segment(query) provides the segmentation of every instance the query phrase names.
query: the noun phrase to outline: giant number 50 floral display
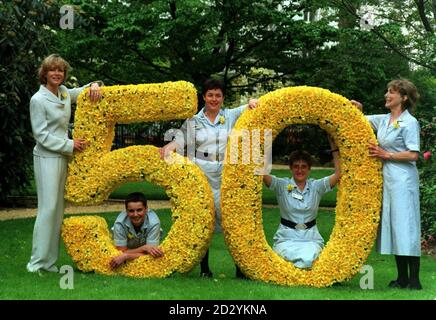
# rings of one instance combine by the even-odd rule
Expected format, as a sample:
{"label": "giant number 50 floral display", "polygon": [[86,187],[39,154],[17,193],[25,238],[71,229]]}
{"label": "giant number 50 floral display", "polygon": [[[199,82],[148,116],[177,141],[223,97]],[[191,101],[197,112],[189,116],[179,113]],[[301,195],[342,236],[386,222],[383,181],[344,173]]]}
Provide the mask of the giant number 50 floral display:
{"label": "giant number 50 floral display", "polygon": [[258,107],[250,112],[245,112],[236,123],[234,130],[261,130],[260,137],[264,137],[263,130],[271,129],[273,138],[285,127],[292,124],[316,124],[329,133],[335,140],[340,150],[341,170],[342,174],[337,195],[336,218],[335,225],[327,245],[309,270],[298,269],[275,253],[268,244],[263,229],[261,203],[262,177],[254,174],[257,167],[254,163],[259,163],[259,159],[252,159],[251,164],[231,164],[229,160],[224,167],[222,185],[222,221],[226,242],[234,259],[244,273],[254,279],[286,285],[304,285],[323,287],[348,279],[358,272],[370,253],[376,234],[380,213],[382,183],[380,162],[368,157],[368,140],[376,141],[373,131],[364,117],[346,98],[323,89],[311,87],[294,87],[277,90],[260,98]]}
{"label": "giant number 50 floral display", "polygon": [[110,192],[119,185],[127,181],[147,180],[164,187],[171,200],[173,224],[161,246],[165,254],[162,258],[155,259],[148,255],[139,258],[115,270],[110,270],[109,263],[112,257],[120,254],[113,244],[106,221],[102,218],[95,216],[69,218],[64,220],[62,235],[68,252],[81,271],[94,271],[105,274],[119,274],[140,277],[165,277],[175,271],[182,272],[189,271],[205,253],[213,233],[214,223],[214,211],[213,196],[205,176],[196,165],[176,154],[172,155],[173,164],[160,159],[158,149],[153,146],[135,146],[111,151],[115,123],[123,123],[177,119],[183,119],[191,116],[197,111],[197,100],[196,91],[191,83],[181,82],[143,85],[114,86],[102,88],[103,99],[95,104],[90,103],[84,92],[79,98],[75,119],[74,137],[84,137],[91,145],[83,152],[75,155],[69,167],[66,190],[66,199],[77,204],[89,204],[100,203],[109,196]]}
{"label": "giant number 50 floral display", "polygon": [[[92,145],[83,153],[77,154],[71,163],[67,186],[67,199],[76,203],[98,203],[107,198],[111,190],[121,183],[131,180],[148,180],[165,187],[173,203],[172,214],[174,222],[162,246],[166,256],[155,259],[148,256],[141,257],[114,271],[109,268],[109,259],[119,253],[113,245],[105,220],[97,217],[75,217],[64,220],[63,237],[68,252],[81,270],[141,277],[164,277],[175,271],[186,272],[196,264],[207,249],[213,232],[214,220],[212,194],[205,177],[195,165],[173,154],[177,164],[169,164],[159,158],[157,148],[150,146],[135,146],[110,152],[114,133],[114,123],[125,122],[166,120],[193,116],[197,106],[195,90],[191,84],[184,82],[162,84],[112,87],[103,88],[104,99],[96,105],[89,104],[83,95],[80,100],[75,123],[75,136],[88,138]],[[380,164],[368,157],[367,142],[375,137],[368,123],[360,112],[353,107],[347,99],[323,89],[307,87],[296,87],[277,90],[262,97],[257,108],[243,114],[236,124],[235,130],[258,130],[273,129],[273,138],[287,125],[300,123],[317,124],[332,135],[340,148],[342,174],[337,201],[335,226],[327,245],[310,270],[300,270],[274,253],[266,241],[262,223],[261,197],[262,183],[261,177],[254,174],[259,159],[252,159],[251,164],[229,161],[224,165],[221,202],[224,234],[226,242],[235,261],[248,276],[253,279],[287,285],[307,285],[320,287],[351,278],[360,268],[369,254],[376,234],[381,200],[381,179]]]}

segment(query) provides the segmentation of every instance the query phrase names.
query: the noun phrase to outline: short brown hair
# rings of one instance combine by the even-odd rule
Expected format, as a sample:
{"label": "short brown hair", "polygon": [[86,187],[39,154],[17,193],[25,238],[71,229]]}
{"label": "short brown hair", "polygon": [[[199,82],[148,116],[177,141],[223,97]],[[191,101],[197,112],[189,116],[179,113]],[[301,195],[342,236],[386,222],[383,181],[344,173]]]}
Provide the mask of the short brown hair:
{"label": "short brown hair", "polygon": [[407,96],[407,100],[402,103],[402,108],[403,110],[408,109],[413,109],[415,106],[419,98],[419,94],[415,85],[410,81],[406,79],[396,79],[391,81],[390,81],[387,86],[388,89],[391,88],[395,91],[400,93],[401,97]]}
{"label": "short brown hair", "polygon": [[127,211],[127,209],[128,203],[133,202],[142,202],[142,203],[146,209],[147,207],[147,199],[145,195],[143,193],[139,192],[135,192],[128,194],[125,200],[125,206]]}
{"label": "short brown hair", "polygon": [[209,78],[211,79],[207,79],[203,85],[202,91],[202,95],[204,96],[208,90],[212,90],[219,89],[222,93],[224,97],[225,95],[225,87],[223,81],[219,80],[221,79]]}
{"label": "short brown hair", "polygon": [[313,160],[312,161],[312,157],[307,151],[301,150],[296,150],[291,153],[289,157],[289,167],[292,168],[293,163],[297,161],[301,160],[307,163],[309,167],[310,168],[311,168]]}
{"label": "short brown hair", "polygon": [[64,71],[64,81],[66,80],[67,76],[68,70],[70,66],[67,61],[64,60],[60,55],[56,54],[51,54],[43,60],[39,69],[38,76],[39,74],[39,80],[41,84],[46,84],[47,82],[47,72],[58,68]]}

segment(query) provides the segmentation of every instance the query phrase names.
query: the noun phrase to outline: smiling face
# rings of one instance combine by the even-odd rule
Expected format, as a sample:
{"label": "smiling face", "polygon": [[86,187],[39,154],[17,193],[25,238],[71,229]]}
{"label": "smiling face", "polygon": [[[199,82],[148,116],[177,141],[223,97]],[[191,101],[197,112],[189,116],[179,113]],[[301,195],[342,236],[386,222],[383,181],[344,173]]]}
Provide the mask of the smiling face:
{"label": "smiling face", "polygon": [[133,226],[137,227],[141,227],[143,224],[145,220],[145,216],[147,212],[147,208],[148,207],[144,206],[143,202],[129,202],[126,208],[127,214]]}
{"label": "smiling face", "polygon": [[56,54],[51,54],[43,60],[39,69],[38,73],[39,79],[41,84],[46,85],[49,87],[58,87],[67,77],[68,72],[69,68],[69,64],[63,58]]}
{"label": "smiling face", "polygon": [[290,169],[292,173],[295,182],[298,183],[304,183],[307,179],[309,175],[310,171],[310,167],[308,163],[306,161],[302,160],[296,160],[291,164]]}
{"label": "smiling face", "polygon": [[385,107],[391,110],[395,109],[399,107],[404,108],[402,107],[403,103],[407,100],[407,96],[402,96],[399,91],[394,89],[393,87],[389,87],[387,91],[384,96],[385,98]]}
{"label": "smiling face", "polygon": [[206,110],[212,113],[218,113],[222,105],[224,100],[224,96],[222,90],[220,89],[211,89],[206,91],[206,92],[203,96],[205,102]]}
{"label": "smiling face", "polygon": [[46,85],[49,87],[57,88],[58,87],[62,84],[65,78],[65,74],[64,70],[59,67],[54,67],[47,71],[46,78],[47,80]]}

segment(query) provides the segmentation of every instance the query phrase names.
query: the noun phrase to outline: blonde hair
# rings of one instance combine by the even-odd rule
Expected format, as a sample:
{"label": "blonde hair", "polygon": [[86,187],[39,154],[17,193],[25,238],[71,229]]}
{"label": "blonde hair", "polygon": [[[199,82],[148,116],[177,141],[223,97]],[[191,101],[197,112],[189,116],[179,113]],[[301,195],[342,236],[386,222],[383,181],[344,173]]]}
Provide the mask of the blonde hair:
{"label": "blonde hair", "polygon": [[402,103],[402,108],[403,110],[408,109],[413,109],[415,106],[419,98],[419,94],[415,85],[410,81],[406,79],[397,79],[390,81],[387,86],[388,89],[391,88],[395,91],[400,93],[401,97],[407,96],[407,99],[403,102]]}
{"label": "blonde hair", "polygon": [[56,54],[51,54],[43,60],[39,69],[38,76],[39,74],[39,80],[41,84],[46,84],[47,82],[47,75],[48,71],[54,70],[58,68],[58,69],[63,70],[64,74],[64,81],[66,80],[67,76],[68,70],[70,66],[67,61],[64,60],[60,55]]}

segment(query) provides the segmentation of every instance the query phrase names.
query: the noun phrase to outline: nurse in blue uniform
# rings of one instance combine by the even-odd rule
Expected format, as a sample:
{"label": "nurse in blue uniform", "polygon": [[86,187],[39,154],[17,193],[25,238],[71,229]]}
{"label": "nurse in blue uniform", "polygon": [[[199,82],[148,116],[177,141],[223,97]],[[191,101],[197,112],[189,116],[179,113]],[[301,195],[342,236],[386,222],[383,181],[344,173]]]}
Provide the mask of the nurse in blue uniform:
{"label": "nurse in blue uniform", "polygon": [[[383,163],[383,201],[381,221],[377,242],[377,250],[382,254],[394,254],[398,273],[397,279],[390,282],[389,287],[397,288],[422,289],[419,277],[421,246],[420,241],[421,235],[420,224],[419,177],[416,165],[420,149],[420,128],[417,119],[410,114],[409,110],[414,107],[419,97],[417,90],[414,84],[404,78],[388,82],[385,98],[385,107],[389,109],[390,113],[382,115],[372,115],[366,117],[377,132],[378,145],[371,143],[369,147],[370,156],[380,159]],[[350,101],[362,110],[362,105],[355,100]]]}
{"label": "nurse in blue uniform", "polygon": [[[207,177],[210,186],[213,191],[216,221],[215,232],[221,232],[221,219],[220,196],[221,181],[223,166],[224,155],[226,148],[228,135],[234,126],[237,120],[246,108],[253,109],[257,103],[257,99],[250,99],[249,104],[232,109],[222,109],[224,98],[224,84],[219,79],[208,79],[203,86],[202,94],[206,105],[192,118],[185,121],[174,141],[169,143],[160,149],[160,154],[163,159],[171,152],[178,150],[182,150],[187,145],[187,155],[193,162],[197,164]],[[208,250],[201,262],[201,277],[212,277],[208,262],[209,251]],[[244,276],[237,266],[236,271],[237,277],[243,278]]]}
{"label": "nurse in blue uniform", "polygon": [[308,178],[312,163],[312,159],[309,153],[299,150],[295,151],[290,154],[289,166],[292,174],[292,178],[279,178],[272,175],[264,175],[263,180],[267,187],[275,192],[280,210],[281,222],[274,238],[273,250],[286,260],[292,262],[297,268],[311,268],[313,262],[319,255],[324,245],[324,240],[320,234],[317,227],[316,220],[320,201],[323,194],[332,190],[340,178],[340,171],[338,151],[333,141],[329,139],[332,150],[333,160],[335,168],[334,174],[320,179],[316,179]]}

